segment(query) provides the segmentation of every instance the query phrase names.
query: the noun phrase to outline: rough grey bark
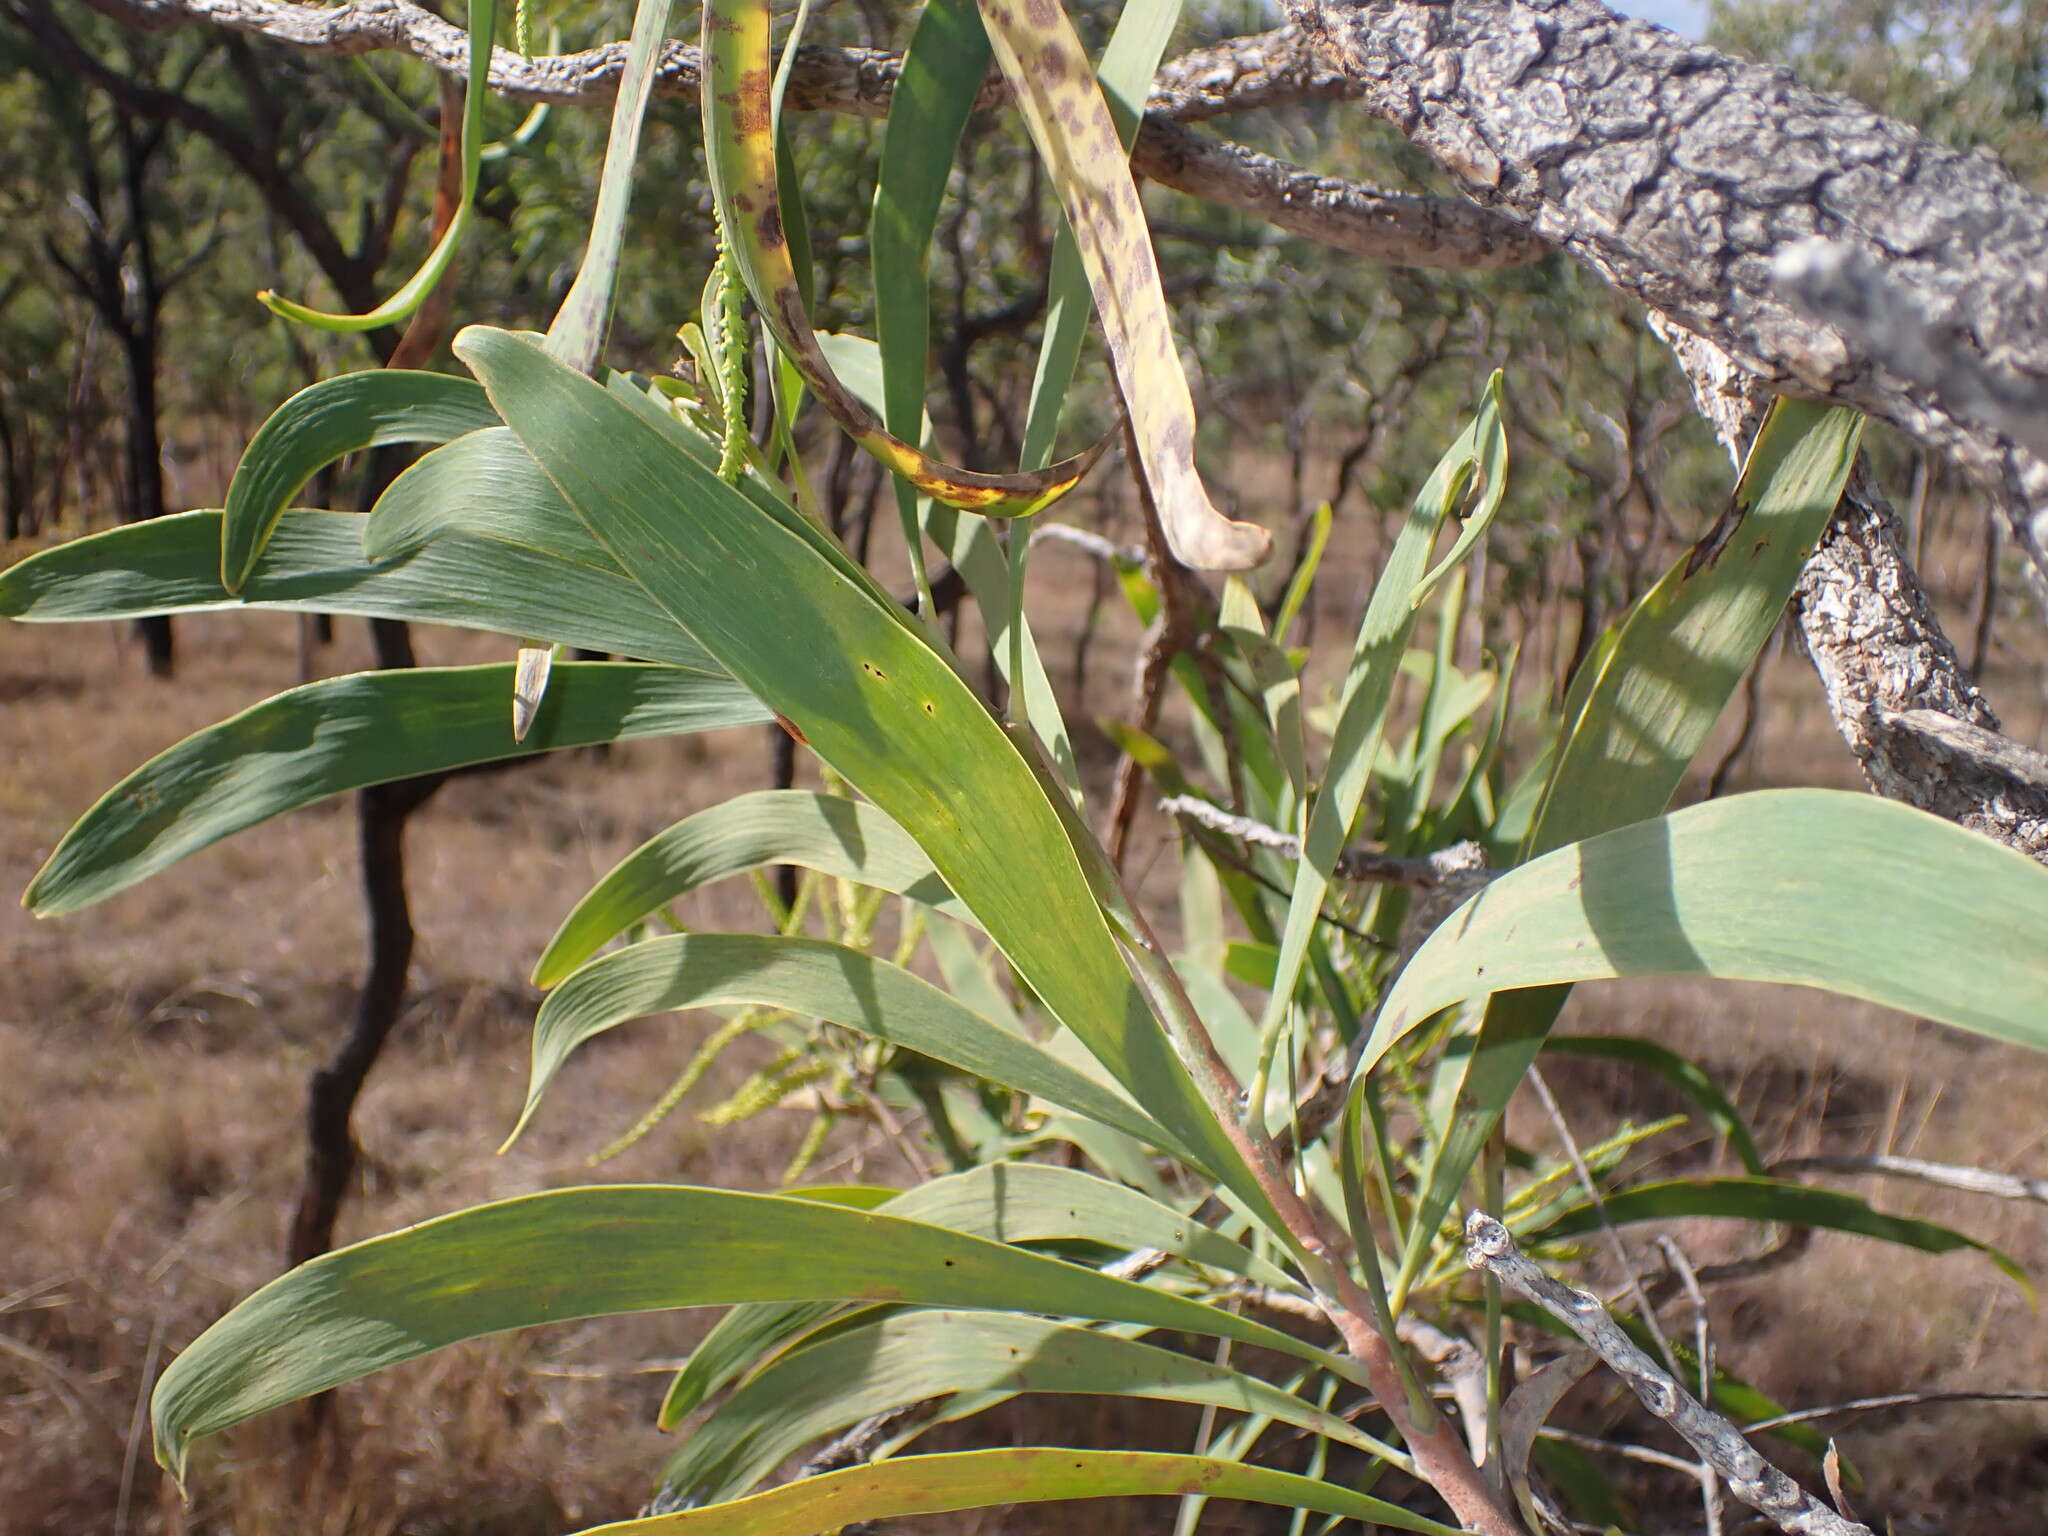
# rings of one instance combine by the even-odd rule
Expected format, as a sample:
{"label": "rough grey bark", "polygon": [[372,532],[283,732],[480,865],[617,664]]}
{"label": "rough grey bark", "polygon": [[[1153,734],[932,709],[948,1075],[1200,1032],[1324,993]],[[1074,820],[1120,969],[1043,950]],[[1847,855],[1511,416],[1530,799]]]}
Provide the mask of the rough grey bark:
{"label": "rough grey bark", "polygon": [[[1996,713],[1963,667],[1904,548],[1899,521],[1860,456],[1837,512],[1802,574],[1790,608],[1838,729],[1876,792],[1973,828],[2048,864],[2048,757],[2002,737]],[[1654,315],[1651,319],[1693,384],[1696,404],[1734,457],[1746,443],[1767,396],[1760,383],[1711,344]]]}
{"label": "rough grey bark", "polygon": [[[1326,88],[1327,80],[1312,88],[1286,75],[1300,49],[1290,36],[1276,46],[1271,34],[1248,39],[1240,97],[1221,81],[1215,60],[1224,50],[1204,50],[1188,84],[1155,94],[1132,156],[1136,173],[1163,186],[1224,205],[1334,248],[1397,264],[1480,269],[1532,261],[1549,249],[1542,240],[1464,199],[1403,196],[1316,174],[1243,146],[1207,139],[1175,123],[1276,104],[1292,89],[1303,100]],[[355,0],[336,6],[303,5],[290,0],[87,0],[94,8],[125,25],[151,31],[196,21],[276,41],[303,52],[349,55],[391,50],[411,56],[451,77],[467,73],[468,42],[463,29],[406,0]],[[786,97],[792,108],[873,117],[887,114],[901,56],[878,48],[802,48]],[[498,48],[489,72],[493,91],[520,101],[609,105],[625,61],[624,44],[608,44],[568,55],[526,58]],[[664,95],[694,99],[702,78],[698,48],[672,42],[664,48],[654,88]],[[994,80],[983,94],[991,107],[1005,96]]]}
{"label": "rough grey bark", "polygon": [[1471,195],[1594,266],[1615,286],[1716,344],[1773,388],[1853,405],[1954,456],[1988,484],[2037,508],[2048,506],[2048,464],[2012,444],[1978,409],[1893,373],[1861,343],[1813,320],[1784,293],[1772,263],[1798,243],[1820,235],[1880,267],[1984,374],[2048,399],[2048,200],[2021,187],[1991,155],[1954,151],[1847,99],[1802,86],[1787,69],[1743,62],[1586,0],[1288,0],[1296,22],[1358,84],[1357,99],[1435,157]]}
{"label": "rough grey bark", "polygon": [[1732,1496],[1760,1512],[1789,1536],[1872,1536],[1870,1529],[1831,1510],[1757,1452],[1733,1423],[1705,1406],[1631,1341],[1595,1296],[1557,1281],[1519,1251],[1506,1227],[1492,1216],[1474,1210],[1466,1224],[1467,1264],[1490,1274],[1537,1305],[1571,1331],[1613,1371],[1653,1415],[1664,1421],[1715,1470]]}

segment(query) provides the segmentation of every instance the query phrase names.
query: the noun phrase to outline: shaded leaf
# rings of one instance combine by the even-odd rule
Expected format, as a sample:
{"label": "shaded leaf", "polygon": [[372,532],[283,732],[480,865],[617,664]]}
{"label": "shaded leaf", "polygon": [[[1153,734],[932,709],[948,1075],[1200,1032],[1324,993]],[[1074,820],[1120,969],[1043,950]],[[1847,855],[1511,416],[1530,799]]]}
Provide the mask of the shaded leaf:
{"label": "shaded leaf", "polygon": [[514,742],[508,708],[515,670],[510,665],[377,671],[330,678],[279,694],[166,750],[116,784],[69,829],[22,899],[38,915],[53,916],[101,901],[215,842],[286,811],[347,790],[481,763],[602,742],[765,722],[770,713],[729,678],[662,666],[573,662],[556,667],[548,697],[525,744]]}
{"label": "shaded leaf", "polygon": [[795,865],[896,894],[971,921],[915,842],[876,807],[843,797],[796,790],[766,790],[739,795],[683,819],[632,851],[598,881],[564,920],[534,968],[534,984],[550,988],[614,938],[658,908],[708,883],[767,865]]}
{"label": "shaded leaf", "polygon": [[222,585],[230,594],[241,590],[285,508],[316,472],[350,453],[397,443],[441,443],[499,423],[483,392],[472,380],[409,369],[376,369],[319,381],[294,395],[269,416],[245,449],[226,496],[219,563]]}

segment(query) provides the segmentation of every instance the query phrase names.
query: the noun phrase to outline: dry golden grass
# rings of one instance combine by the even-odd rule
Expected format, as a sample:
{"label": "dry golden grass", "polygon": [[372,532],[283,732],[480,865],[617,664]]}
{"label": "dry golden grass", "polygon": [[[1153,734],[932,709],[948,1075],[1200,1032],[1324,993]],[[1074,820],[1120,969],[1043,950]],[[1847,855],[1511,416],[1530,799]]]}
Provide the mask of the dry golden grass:
{"label": "dry golden grass", "polygon": [[[276,1269],[298,1173],[303,1085],[346,1021],[361,959],[350,808],[336,802],[249,832],[84,915],[47,924],[0,905],[0,1533],[263,1533],[544,1533],[630,1514],[644,1497],[665,1445],[650,1425],[665,1378],[646,1364],[679,1355],[702,1323],[684,1315],[577,1325],[455,1349],[339,1394],[334,1435],[311,1449],[290,1413],[245,1428],[206,1453],[187,1507],[157,1478],[137,1411],[155,1367]],[[357,1115],[369,1166],[343,1220],[347,1239],[495,1196],[587,1178],[584,1158],[636,1117],[670,1079],[696,1031],[658,1023],[617,1032],[570,1064],[531,1135],[505,1158],[491,1154],[523,1091],[531,961],[569,903],[614,859],[676,816],[766,780],[768,740],[754,731],[687,742],[641,743],[450,786],[415,823],[409,843],[419,944],[407,1016]],[[1890,1150],[2023,1172],[2048,1166],[2048,1062],[1817,996],[1764,989],[1632,985],[1582,989],[1569,1028],[1642,1031],[1696,1056],[1756,1115],[1769,1153]],[[118,776],[163,746],[297,680],[293,620],[240,614],[180,622],[180,677],[153,685],[113,628],[0,628],[0,887],[17,893],[71,820]],[[2048,1360],[2037,1318],[2014,1287],[1975,1259],[1925,1260],[1825,1237],[1797,1267],[1715,1298],[1718,1345],[1729,1365],[1800,1404],[1905,1387],[2042,1385]],[[1871,1507],[1959,1533],[2035,1527],[2048,1476],[2041,1413],[1947,1409],[1846,1425],[1842,1443],[1872,1480]],[[801,1122],[782,1115],[712,1134],[683,1112],[602,1175],[772,1184]],[[1796,657],[1773,664],[1757,782],[1854,782],[1810,678]],[[1963,1224],[2048,1276],[2048,1227],[2040,1211],[1898,1187],[1870,1190],[1883,1207]],[[1553,1074],[1582,1130],[1671,1107],[1639,1079],[1579,1064]],[[1048,552],[1037,565],[1046,649],[1062,673],[1088,585],[1074,556]],[[1135,634],[1111,604],[1077,720],[1121,708]],[[2039,740],[2042,703],[2035,655],[2006,656],[1991,684],[2017,734]],[[699,896],[687,915],[704,925],[753,925],[756,908],[744,886]],[[899,1176],[880,1141],[839,1139],[836,1175]],[[506,642],[429,630],[424,660],[503,658]],[[1724,1257],[1741,1237],[1700,1222],[1679,1234],[1697,1258]],[[323,673],[368,664],[359,624],[344,621]],[[1147,820],[1136,847],[1164,888],[1166,830]],[[1363,560],[1335,560],[1322,590],[1364,593]],[[1352,619],[1328,601],[1324,644]],[[1677,1150],[1672,1167],[1700,1166],[1709,1148]],[[1543,1127],[1523,1112],[1516,1129],[1540,1143]],[[1071,1429],[1108,1422],[1090,1408]]]}

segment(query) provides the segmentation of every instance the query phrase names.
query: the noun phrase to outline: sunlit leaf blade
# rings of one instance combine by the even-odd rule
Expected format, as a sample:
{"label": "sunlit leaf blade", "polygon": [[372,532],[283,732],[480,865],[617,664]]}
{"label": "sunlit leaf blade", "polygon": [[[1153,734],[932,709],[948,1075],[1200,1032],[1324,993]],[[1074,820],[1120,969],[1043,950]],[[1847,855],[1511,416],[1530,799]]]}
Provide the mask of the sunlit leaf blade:
{"label": "sunlit leaf blade", "polygon": [[374,561],[405,555],[449,534],[493,539],[615,575],[622,575],[616,563],[591,536],[509,429],[500,426],[470,433],[423,456],[393,480],[361,526],[362,551]]}
{"label": "sunlit leaf blade", "polygon": [[979,0],[991,44],[1058,194],[1081,252],[1152,493],[1173,553],[1197,569],[1242,570],[1259,564],[1271,549],[1271,534],[1257,525],[1232,521],[1213,507],[1194,463],[1196,418],[1169,321],[1150,234],[1119,136],[1082,45],[1058,0]]}
{"label": "sunlit leaf blade", "polygon": [[1339,1484],[1212,1457],[1136,1451],[1011,1448],[897,1458],[805,1479],[738,1501],[602,1526],[589,1536],[780,1536],[788,1531],[836,1530],[861,1522],[1013,1504],[1100,1497],[1203,1495],[1290,1507],[1433,1536],[1454,1536],[1454,1529]]}
{"label": "sunlit leaf blade", "polygon": [[917,1310],[893,1315],[803,1346],[767,1366],[737,1390],[688,1439],[664,1472],[664,1487],[703,1500],[735,1497],[807,1443],[880,1413],[955,1392],[1039,1392],[1143,1397],[1259,1413],[1370,1452],[1376,1444],[1345,1421],[1251,1375],[1140,1341],[1026,1316]]}
{"label": "sunlit leaf blade", "polygon": [[572,367],[587,373],[596,366],[608,326],[645,110],[651,95],[670,11],[670,0],[638,0],[622,73],[619,77],[604,164],[588,242],[578,273],[548,332],[548,349]]}
{"label": "sunlit leaf blade", "polygon": [[1184,1214],[1130,1188],[1078,1170],[1043,1164],[1000,1162],[926,1183],[896,1197],[884,1208],[897,1215],[1004,1242],[1017,1243],[1079,1239],[1119,1251],[1147,1247],[1284,1290],[1296,1285],[1284,1271]]}
{"label": "sunlit leaf blade", "polygon": [[379,369],[322,380],[291,397],[265,421],[245,450],[226,495],[219,566],[223,586],[231,593],[240,591],[287,506],[316,472],[350,453],[394,443],[441,443],[499,423],[483,392],[472,380],[408,369]]}
{"label": "sunlit leaf blade", "polygon": [[1310,809],[1262,1032],[1270,1032],[1293,997],[1338,856],[1350,838],[1381,741],[1402,658],[1415,625],[1419,595],[1447,566],[1429,567],[1429,557],[1440,530],[1477,479],[1478,503],[1470,509],[1458,543],[1468,549],[1490,524],[1505,494],[1508,463],[1502,408],[1502,376],[1497,370],[1486,383],[1478,410],[1417,493],[1366,606],[1341,694],[1322,786]]}
{"label": "sunlit leaf blade", "polygon": [[1670,1181],[1639,1185],[1605,1195],[1599,1206],[1587,1203],[1571,1207],[1524,1236],[1530,1242],[1550,1241],[1597,1232],[1605,1226],[1700,1217],[1715,1217],[1804,1226],[1859,1235],[1937,1255],[1966,1250],[1983,1253],[2007,1274],[2032,1291],[2024,1271],[2013,1259],[1996,1248],[1935,1222],[1882,1214],[1857,1195],[1768,1178],[1721,1178]]}
{"label": "sunlit leaf blade", "polygon": [[1856,455],[1864,418],[1854,411],[1783,399],[1775,403],[1758,434],[1726,512],[1630,612],[1564,746],[1527,852],[1536,855],[1663,809],[1752,661],[1772,633],[1807,556],[1831,517]]}
{"label": "sunlit leaf blade", "polygon": [[1610,1060],[1647,1070],[1664,1079],[1698,1107],[1715,1130],[1721,1134],[1749,1173],[1760,1176],[1765,1172],[1765,1161],[1746,1120],[1713,1080],[1697,1064],[1656,1042],[1632,1036],[1552,1035],[1543,1043],[1544,1054]]}
{"label": "sunlit leaf blade", "polygon": [[461,137],[461,192],[455,214],[423,265],[394,295],[364,314],[340,314],[317,311],[266,290],[257,295],[261,303],[280,316],[328,332],[361,332],[402,321],[418,309],[444,278],[473,218],[484,139],[483,112],[489,93],[489,71],[496,25],[497,0],[468,0],[468,65]]}
{"label": "sunlit leaf blade", "polygon": [[[1765,416],[1726,511],[1712,529],[1595,648],[1566,701],[1568,729],[1521,855],[1524,860],[1592,834],[1655,815],[1665,808],[1742,676],[1777,624],[1806,555],[1834,511],[1854,460],[1861,419],[1853,413],[1780,398]],[[1435,1230],[1568,998],[1568,987],[1498,993],[1490,999],[1459,1095],[1460,1108],[1429,1173],[1403,1272],[1419,1263],[1423,1235]],[[1361,1076],[1377,1057],[1377,1047],[1361,1061]]]}
{"label": "sunlit leaf blade", "polygon": [[955,900],[917,843],[876,807],[843,797],[793,790],[765,790],[738,795],[675,823],[632,851],[600,879],[565,918],[534,968],[534,984],[549,988],[644,916],[705,884],[768,865],[790,864],[900,895],[971,922],[971,915]]}
{"label": "sunlit leaf blade", "polygon": [[[1295,1283],[1276,1267],[1191,1218],[1129,1188],[1077,1170],[1024,1162],[1000,1162],[932,1181],[890,1198],[882,1208],[890,1214],[1010,1244],[1079,1239],[1122,1250],[1146,1246],[1284,1290]],[[670,1428],[766,1354],[813,1325],[825,1314],[813,1304],[761,1304],[734,1309],[712,1330],[677,1376],[661,1409],[660,1424]]]}
{"label": "sunlit leaf blade", "polygon": [[839,380],[814,336],[785,237],[778,189],[769,68],[769,8],[766,0],[711,0],[704,6],[702,40],[707,80],[702,96],[707,168],[731,249],[764,323],[822,405],[861,446],[918,489],[950,505],[992,516],[1025,516],[1040,510],[1072,488],[1097,458],[1100,448],[1040,471],[1013,475],[979,474],[939,462],[887,431],[880,417]]}
{"label": "sunlit leaf blade", "polygon": [[151,1400],[158,1459],[182,1477],[193,1441],[267,1410],[462,1340],[533,1324],[659,1309],[746,1302],[826,1299],[1033,1311],[1130,1323],[1234,1339],[1320,1363],[1330,1358],[1306,1344],[1231,1313],[1068,1263],[887,1215],[799,1199],[678,1186],[631,1185],[565,1189],[476,1207],[327,1254],[267,1284],[202,1334],[164,1370]]}
{"label": "sunlit leaf blade", "polygon": [[1841,791],[1776,789],[1720,799],[1588,839],[1499,876],[1433,932],[1390,992],[1366,1053],[1369,1061],[1437,1009],[1489,992],[1624,976],[1695,975],[1818,987],[2040,1050],[2048,1042],[2048,869],[1976,833],[1898,803]]}
{"label": "sunlit leaf blade", "polygon": [[1267,1203],[1131,979],[1060,815],[1031,767],[964,680],[895,607],[860,586],[799,532],[770,516],[751,515],[747,502],[612,396],[508,333],[471,328],[456,339],[457,352],[475,368],[508,421],[602,544],[741,682],[803,731],[812,749],[919,841],[950,888],[969,907],[1041,999],[1155,1118],[1258,1211]]}
{"label": "sunlit leaf blade", "polygon": [[923,414],[929,340],[928,249],[959,140],[988,69],[989,47],[974,0],[931,0],[923,8],[904,54],[884,135],[870,226],[870,260],[876,299],[876,340],[882,364],[884,417],[890,432],[907,440],[918,440]]}
{"label": "sunlit leaf blade", "polygon": [[719,670],[695,641],[629,579],[489,539],[448,536],[400,559],[368,564],[360,551],[366,521],[359,515],[299,510],[285,514],[238,598],[220,585],[220,511],[197,511],[125,526],[59,544],[0,573],[0,617],[25,622],[75,622],[242,608],[415,620],[535,638],[704,671]]}
{"label": "sunlit leaf blade", "polygon": [[1032,1041],[1008,1032],[907,970],[849,948],[821,940],[707,932],[661,936],[597,959],[572,974],[550,993],[535,1020],[531,1084],[515,1137],[532,1117],[546,1088],[570,1054],[591,1037],[630,1020],[679,1009],[755,1005],[783,1008],[898,1044],[976,1075],[1091,1116],[1154,1145],[1176,1148],[1176,1139],[1128,1100],[1068,1067]]}
{"label": "sunlit leaf blade", "polygon": [[370,785],[491,761],[602,742],[765,722],[771,715],[731,678],[662,666],[580,663],[557,666],[548,697],[525,743],[514,742],[508,708],[514,670],[510,665],[377,671],[330,678],[279,694],[169,748],[114,786],[67,832],[22,899],[37,915],[50,916],[91,905],[240,830],[328,796]]}
{"label": "sunlit leaf blade", "polygon": [[[1071,226],[1062,220],[1049,269],[1043,340],[1037,358],[1023,436],[1021,463],[1030,469],[1048,458],[1093,309],[1088,272]],[[1113,32],[1096,68],[1097,81],[1126,155],[1135,140],[1152,80],[1182,11],[1180,0],[1133,0],[1121,7]]]}

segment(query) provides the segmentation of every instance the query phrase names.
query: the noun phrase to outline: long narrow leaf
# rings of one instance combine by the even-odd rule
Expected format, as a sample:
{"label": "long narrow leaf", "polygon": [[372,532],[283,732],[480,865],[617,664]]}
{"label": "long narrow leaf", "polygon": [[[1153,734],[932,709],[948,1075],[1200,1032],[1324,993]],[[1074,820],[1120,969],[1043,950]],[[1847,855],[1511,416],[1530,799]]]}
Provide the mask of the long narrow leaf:
{"label": "long narrow leaf", "polygon": [[877,600],[785,523],[750,513],[750,504],[607,393],[510,334],[471,327],[457,339],[457,350],[480,374],[500,411],[603,545],[744,684],[803,731],[813,750],[920,842],[949,887],[975,914],[1048,1007],[1171,1134],[1258,1210],[1267,1203],[1130,978],[1058,809],[1021,753],[956,671],[892,606]]}
{"label": "long narrow leaf", "polygon": [[770,713],[729,678],[661,666],[579,663],[560,665],[539,716],[524,742],[514,742],[508,710],[513,670],[510,665],[377,671],[327,679],[280,694],[174,745],[115,785],[68,831],[22,898],[30,909],[45,917],[89,906],[238,831],[314,801],[360,787],[497,760],[633,737],[679,734],[766,721]]}
{"label": "long narrow leaf", "polygon": [[1477,477],[1479,499],[1466,518],[1462,544],[1482,535],[1500,506],[1506,488],[1507,442],[1501,412],[1501,375],[1497,370],[1488,380],[1476,415],[1439,461],[1415,497],[1364,614],[1342,690],[1322,788],[1309,812],[1262,1032],[1270,1035],[1292,999],[1339,853],[1350,838],[1379,746],[1403,655],[1415,624],[1419,599],[1430,580],[1429,555],[1439,533]]}
{"label": "long narrow leaf", "polygon": [[1169,542],[1177,558],[1198,569],[1243,570],[1259,564],[1271,550],[1271,534],[1256,524],[1231,521],[1212,505],[1194,462],[1196,425],[1193,404],[1174,341],[1150,234],[1120,138],[1083,48],[1058,0],[979,0],[991,43],[1074,231],[1131,419],[1140,457]]}
{"label": "long narrow leaf", "polygon": [[51,547],[0,573],[0,617],[25,622],[77,622],[238,609],[340,614],[430,622],[538,639],[707,672],[720,670],[693,638],[626,577],[485,538],[451,535],[398,559],[368,564],[360,551],[366,521],[359,515],[297,510],[284,515],[238,599],[221,584],[219,565],[222,512],[196,511],[124,526]]}
{"label": "long narrow leaf", "polygon": [[563,981],[546,999],[535,1022],[531,1084],[515,1137],[532,1117],[546,1088],[569,1055],[592,1036],[637,1018],[678,1009],[749,1005],[774,1007],[825,1020],[922,1053],[972,1074],[1089,1115],[1150,1143],[1180,1151],[1175,1138],[1128,1100],[1060,1062],[1040,1046],[983,1018],[913,973],[856,950],[819,940],[740,934],[681,934],[649,939],[592,962]]}
{"label": "long narrow leaf", "polygon": [[604,164],[586,252],[574,281],[548,332],[548,348],[572,367],[587,373],[597,365],[609,323],[643,121],[651,95],[672,0],[638,0],[624,66],[617,87]]}
{"label": "long narrow leaf", "polygon": [[194,1441],[266,1411],[459,1341],[532,1324],[670,1308],[761,1301],[825,1299],[1032,1311],[1126,1322],[1239,1340],[1320,1364],[1341,1364],[1313,1347],[1231,1313],[1054,1259],[886,1215],[798,1199],[678,1186],[638,1185],[567,1189],[493,1203],[427,1222],[325,1255],[269,1283],[208,1329],[167,1367],[151,1399],[158,1460],[182,1479]]}
{"label": "long narrow leaf", "polygon": [[534,968],[535,985],[552,987],[618,935],[656,909],[708,883],[768,865],[794,865],[906,897],[971,922],[917,844],[878,808],[843,797],[793,790],[767,790],[739,795],[683,819],[632,851],[600,879],[565,918]]}
{"label": "long narrow leaf", "polygon": [[265,289],[257,298],[279,316],[329,332],[366,332],[404,319],[418,309],[445,276],[473,218],[483,146],[483,109],[489,94],[489,70],[496,28],[497,0],[468,0],[468,66],[463,120],[461,127],[461,190],[455,214],[423,264],[394,295],[364,314],[339,314],[315,311]]}
{"label": "long narrow leaf", "polygon": [[1035,1392],[1142,1397],[1255,1412],[1373,1453],[1378,1445],[1347,1422],[1253,1376],[1143,1342],[1027,1316],[918,1310],[895,1314],[798,1349],[755,1374],[694,1433],[664,1470],[664,1487],[705,1501],[738,1496],[803,1445],[874,1415],[954,1392]]}
{"label": "long narrow leaf", "polygon": [[[1072,227],[1062,218],[1049,269],[1044,332],[1037,360],[1023,435],[1021,466],[1034,469],[1048,458],[1093,309],[1088,272]],[[1135,140],[1150,85],[1182,12],[1181,0],[1134,0],[1119,10],[1115,27],[1096,68],[1096,78],[1126,156]]]}
{"label": "long narrow leaf", "polygon": [[1369,1063],[1415,1025],[1444,1007],[1486,993],[1624,976],[1695,975],[1818,987],[2040,1050],[2048,1041],[2048,869],[1976,833],[1899,803],[1842,791],[1777,789],[1711,801],[1571,845],[1498,877],[1432,933],[1391,990],[1365,1053]]}
{"label": "long narrow leaf", "polygon": [[482,390],[472,380],[409,369],[378,369],[326,379],[297,393],[272,413],[248,444],[226,496],[219,562],[222,584],[230,594],[241,591],[286,507],[316,472],[350,453],[397,443],[442,443],[499,422]]}
{"label": "long narrow leaf", "polygon": [[[1146,1246],[1286,1290],[1295,1283],[1275,1266],[1181,1213],[1131,1189],[1076,1170],[1032,1163],[995,1163],[961,1174],[934,1180],[889,1199],[881,1208],[894,1215],[1010,1244],[1080,1239],[1119,1249]],[[661,1409],[660,1424],[671,1427],[772,1350],[816,1323],[826,1314],[814,1303],[735,1307],[709,1334],[676,1377]]]}
{"label": "long narrow leaf", "polygon": [[1874,1210],[1863,1198],[1847,1193],[1767,1178],[1685,1179],[1642,1185],[1607,1194],[1598,1206],[1588,1202],[1567,1209],[1524,1237],[1534,1243],[1599,1232],[1603,1227],[1699,1217],[1719,1217],[1765,1223],[1786,1223],[1864,1236],[1936,1255],[1966,1250],[1981,1252],[2025,1288],[2032,1289],[2024,1271],[2004,1252],[1938,1223],[1888,1215]]}
{"label": "long narrow leaf", "polygon": [[738,1501],[597,1527],[589,1536],[776,1536],[795,1530],[835,1530],[866,1522],[1011,1504],[1105,1497],[1202,1495],[1290,1507],[1433,1536],[1454,1536],[1454,1529],[1339,1484],[1212,1457],[1136,1451],[1105,1451],[1034,1447],[986,1450],[897,1458],[805,1479]]}

